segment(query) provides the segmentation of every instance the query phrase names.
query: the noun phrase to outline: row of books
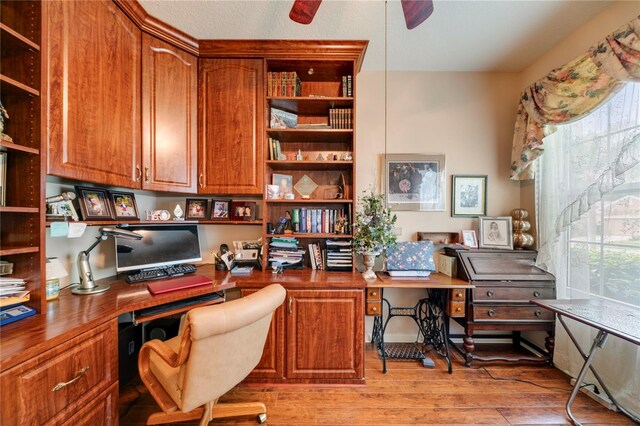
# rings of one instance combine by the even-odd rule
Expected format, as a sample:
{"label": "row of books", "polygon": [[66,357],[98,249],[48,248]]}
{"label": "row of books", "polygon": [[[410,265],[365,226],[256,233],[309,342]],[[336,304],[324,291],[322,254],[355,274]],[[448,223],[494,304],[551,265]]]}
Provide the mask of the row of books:
{"label": "row of books", "polygon": [[342,96],[345,97],[351,97],[353,96],[352,85],[352,76],[350,75],[345,75],[347,76],[342,76]]}
{"label": "row of books", "polygon": [[269,159],[272,160],[279,160],[282,153],[280,141],[274,138],[269,137],[268,139],[269,147]]}
{"label": "row of books", "polygon": [[36,311],[23,304],[30,300],[30,294],[26,287],[25,279],[9,277],[0,277],[0,326],[16,321],[20,319],[35,315]]}
{"label": "row of books", "polygon": [[267,75],[268,84],[267,93],[268,96],[279,96],[292,97],[301,96],[302,90],[301,80],[293,70],[292,72],[268,72]]}
{"label": "row of books", "polygon": [[332,129],[352,129],[352,118],[353,110],[350,108],[333,108],[329,110],[329,124]]}
{"label": "row of books", "polygon": [[268,260],[272,267],[275,263],[280,266],[291,267],[297,267],[302,268],[304,265],[304,258],[305,250],[298,245],[298,240],[293,237],[273,237],[269,244],[269,253]]}
{"label": "row of books", "polygon": [[347,210],[343,209],[324,209],[296,208],[292,209],[292,224],[294,232],[305,233],[327,233],[350,234],[351,212],[351,204],[349,204]]}

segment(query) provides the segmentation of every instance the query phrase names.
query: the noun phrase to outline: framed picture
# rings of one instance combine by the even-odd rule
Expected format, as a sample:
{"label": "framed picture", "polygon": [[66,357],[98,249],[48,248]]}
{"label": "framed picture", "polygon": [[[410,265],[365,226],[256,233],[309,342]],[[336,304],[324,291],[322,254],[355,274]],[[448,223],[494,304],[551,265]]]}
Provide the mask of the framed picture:
{"label": "framed picture", "polygon": [[461,233],[461,240],[463,245],[473,248],[478,248],[478,243],[476,235],[476,232],[473,230],[462,230]]}
{"label": "framed picture", "polygon": [[216,220],[228,220],[230,216],[229,213],[231,200],[212,199],[212,203],[211,214],[211,219]]}
{"label": "framed picture", "polygon": [[388,206],[395,210],[436,211],[445,211],[445,155],[397,154],[390,154],[385,156],[386,201]]}
{"label": "framed picture", "polygon": [[236,221],[245,220],[255,220],[256,216],[256,202],[244,201],[232,201],[230,205],[230,209],[231,219]]}
{"label": "framed picture", "polygon": [[513,249],[512,232],[512,218],[509,216],[505,217],[479,217],[479,248]]}
{"label": "framed picture", "polygon": [[110,191],[111,206],[113,210],[115,219],[126,219],[130,220],[135,219],[139,219],[139,215],[134,193],[128,192],[122,192]]}
{"label": "framed picture", "polygon": [[110,207],[108,192],[103,189],[87,187],[75,186],[76,193],[78,197],[81,213],[84,220],[109,220],[113,219]]}
{"label": "framed picture", "polygon": [[189,220],[192,219],[206,219],[207,217],[208,199],[191,199],[187,198],[186,201],[186,212],[185,219]]}
{"label": "framed picture", "polygon": [[470,217],[485,216],[487,209],[486,203],[487,195],[487,175],[452,175],[452,180],[451,217]]}
{"label": "framed picture", "polygon": [[284,198],[288,194],[293,192],[293,175],[287,175],[274,173],[272,177],[272,185],[279,185],[279,198]]}

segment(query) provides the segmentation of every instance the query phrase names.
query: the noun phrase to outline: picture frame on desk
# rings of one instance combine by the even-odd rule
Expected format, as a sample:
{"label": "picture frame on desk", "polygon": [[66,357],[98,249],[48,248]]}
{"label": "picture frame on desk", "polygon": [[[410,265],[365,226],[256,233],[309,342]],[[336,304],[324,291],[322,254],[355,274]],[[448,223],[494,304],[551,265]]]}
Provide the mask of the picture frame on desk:
{"label": "picture frame on desk", "polygon": [[383,156],[385,164],[386,196],[386,204],[394,210],[411,211],[445,211],[445,189],[446,185],[445,172],[445,155],[401,154],[389,154]]}
{"label": "picture frame on desk", "polygon": [[230,209],[231,220],[238,221],[250,221],[255,220],[256,216],[256,202],[246,201],[232,201]]}
{"label": "picture frame on desk", "polygon": [[186,198],[186,212],[185,219],[190,220],[207,219],[208,199],[202,199]]}
{"label": "picture frame on desk", "polygon": [[487,175],[452,175],[451,217],[471,217],[486,216],[487,208]]}
{"label": "picture frame on desk", "polygon": [[139,220],[139,213],[134,193],[131,192],[109,191],[111,206],[113,209],[115,219],[130,220]]}
{"label": "picture frame on desk", "polygon": [[479,233],[478,244],[479,248],[489,248],[513,250],[512,225],[512,219],[509,215],[504,217],[479,217]]}
{"label": "picture frame on desk", "polygon": [[209,218],[212,220],[229,220],[230,216],[230,207],[231,199],[212,199],[211,217]]}
{"label": "picture frame on desk", "polygon": [[475,230],[462,230],[461,233],[461,240],[462,244],[471,248],[478,248],[478,243]]}
{"label": "picture frame on desk", "polygon": [[104,189],[91,187],[75,186],[75,190],[78,197],[81,213],[83,220],[113,220],[113,214],[110,205],[108,191]]}

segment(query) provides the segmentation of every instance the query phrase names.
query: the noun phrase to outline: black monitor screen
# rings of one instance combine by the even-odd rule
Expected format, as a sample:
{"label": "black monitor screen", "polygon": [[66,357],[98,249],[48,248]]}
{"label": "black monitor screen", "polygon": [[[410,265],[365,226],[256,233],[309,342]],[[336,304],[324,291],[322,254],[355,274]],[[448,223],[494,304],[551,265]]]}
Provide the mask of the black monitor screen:
{"label": "black monitor screen", "polygon": [[120,237],[116,237],[116,268],[117,272],[136,270],[198,261],[202,261],[200,249],[198,229],[197,224],[186,224],[156,225],[131,225],[123,228],[143,236],[141,240],[133,240]]}

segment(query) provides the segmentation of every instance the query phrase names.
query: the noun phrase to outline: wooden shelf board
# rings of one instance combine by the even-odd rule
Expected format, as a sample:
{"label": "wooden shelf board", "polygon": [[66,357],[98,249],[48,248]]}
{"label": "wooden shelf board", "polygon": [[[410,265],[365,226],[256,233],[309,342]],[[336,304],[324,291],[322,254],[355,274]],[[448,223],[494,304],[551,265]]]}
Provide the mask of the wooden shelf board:
{"label": "wooden shelf board", "polygon": [[4,147],[10,150],[25,152],[30,154],[39,155],[40,151],[37,149],[25,146],[20,145],[5,139],[0,138],[0,146]]}
{"label": "wooden shelf board", "polygon": [[261,225],[264,223],[260,218],[256,220],[247,221],[237,220],[201,220],[197,222],[200,224],[207,224],[230,225]]}
{"label": "wooden shelf board", "polygon": [[300,115],[323,115],[328,116],[330,108],[346,108],[353,107],[353,97],[267,97],[271,107]]}
{"label": "wooden shelf board", "polygon": [[2,249],[0,249],[0,256],[4,256],[21,254],[32,253],[36,253],[40,251],[39,247],[21,246],[12,247],[3,245]]}
{"label": "wooden shelf board", "polygon": [[7,206],[4,206],[0,207],[0,213],[31,213],[36,214],[40,212],[39,208],[35,207],[27,207]]}
{"label": "wooden shelf board", "polygon": [[353,166],[353,161],[328,160],[322,161],[297,161],[275,160],[269,160],[265,162],[272,170],[296,170],[300,169],[309,170],[350,170]]}
{"label": "wooden shelf board", "polygon": [[[172,220],[166,221],[154,221],[140,220],[118,221],[115,220],[111,221],[79,221],[88,225],[86,226],[99,226],[110,225],[114,226],[118,225],[149,224],[209,224],[232,225],[261,225],[263,224],[262,220],[258,219],[259,220],[247,221],[219,220],[190,220],[176,221]],[[61,222],[64,220],[47,220],[47,226],[50,226],[54,222]]]}
{"label": "wooden shelf board", "polygon": [[280,237],[291,237],[305,239],[350,239],[354,237],[349,234],[342,234],[320,233],[294,233],[292,234],[267,234],[266,236],[267,238]]}
{"label": "wooden shelf board", "polygon": [[28,50],[40,51],[40,46],[34,42],[13,29],[3,23],[0,23],[0,36],[2,40],[3,47],[14,48]]}
{"label": "wooden shelf board", "polygon": [[336,144],[352,143],[353,137],[353,129],[267,129],[267,136],[278,140],[282,143],[292,142],[303,143]]}
{"label": "wooden shelf board", "polygon": [[41,94],[38,90],[31,88],[31,87],[12,79],[4,75],[0,74],[0,88],[3,93],[12,94],[22,94],[29,95],[38,96]]}
{"label": "wooden shelf board", "polygon": [[336,204],[344,204],[351,203],[354,201],[350,199],[297,199],[293,200],[277,199],[269,199],[265,200],[268,204],[325,204],[329,203]]}

